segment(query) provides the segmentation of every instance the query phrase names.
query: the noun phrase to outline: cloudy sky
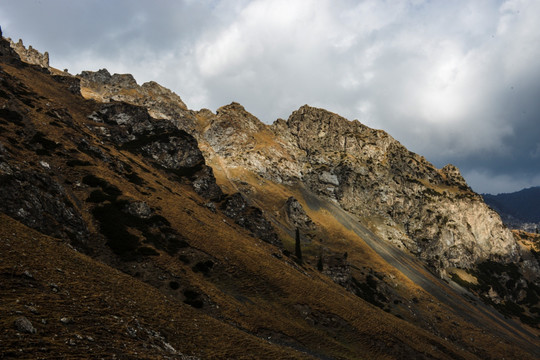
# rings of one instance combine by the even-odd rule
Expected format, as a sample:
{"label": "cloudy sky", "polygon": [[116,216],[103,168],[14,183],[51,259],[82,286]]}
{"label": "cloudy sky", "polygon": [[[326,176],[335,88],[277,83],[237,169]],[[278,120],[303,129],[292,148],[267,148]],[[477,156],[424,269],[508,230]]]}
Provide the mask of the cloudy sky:
{"label": "cloudy sky", "polygon": [[236,100],[267,124],[287,116],[303,104],[326,108],[349,119],[357,119],[369,126],[385,130],[411,150],[422,155],[439,167],[451,162],[458,166],[471,186],[478,192],[510,192],[540,184],[540,3],[536,0],[451,0],[186,0],[182,1],[92,0],[1,0],[0,5],[0,24],[6,37],[22,38],[25,44],[50,53],[51,65],[74,73],[106,67],[111,73],[132,73],[139,83],[154,80],[178,93],[191,109],[216,108]]}

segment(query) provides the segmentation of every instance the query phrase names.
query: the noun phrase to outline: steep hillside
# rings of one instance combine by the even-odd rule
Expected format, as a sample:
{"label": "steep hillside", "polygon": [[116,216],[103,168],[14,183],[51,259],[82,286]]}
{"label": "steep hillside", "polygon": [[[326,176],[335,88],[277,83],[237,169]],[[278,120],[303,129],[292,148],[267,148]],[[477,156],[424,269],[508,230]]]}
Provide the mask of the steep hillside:
{"label": "steep hillside", "polygon": [[526,230],[530,232],[536,232],[540,224],[540,187],[531,187],[533,188],[524,189],[517,192],[493,195],[489,194],[482,194],[485,202],[499,213],[504,223],[511,228]]}
{"label": "steep hillside", "polygon": [[[168,112],[176,124],[197,138],[206,157],[216,171],[222,171],[225,177],[233,169],[243,169],[278,184],[304,184],[317,194],[336,201],[346,210],[362,218],[384,237],[418,255],[444,276],[448,267],[470,268],[475,264],[486,260],[501,259],[516,262],[519,258],[519,251],[510,231],[503,226],[497,214],[487,207],[480,196],[472,191],[461,176],[458,169],[451,165],[438,170],[422,157],[409,151],[383,131],[370,129],[357,121],[352,122],[325,110],[304,106],[293,113],[287,121],[279,120],[270,126],[263,124],[239,104],[233,103],[221,108],[214,114],[207,110],[191,113],[180,107],[176,113]],[[106,69],[95,73],[87,72],[81,74],[84,93],[100,94],[100,98],[114,100],[122,97],[123,87],[110,85],[129,75],[107,75]],[[150,112],[165,113],[163,103],[148,105]],[[149,103],[147,93],[139,90],[139,100],[130,102],[138,104]]]}
{"label": "steep hillside", "polygon": [[[272,125],[263,124],[239,104],[234,103],[217,109],[215,114],[208,110],[190,111],[179,109],[173,122],[197,138],[200,148],[216,176],[218,183],[229,192],[239,192],[256,204],[283,230],[282,237],[292,239],[295,227],[280,216],[287,197],[293,196],[302,202],[302,195],[295,194],[293,189],[300,187],[319,197],[336,203],[389,245],[413,254],[443,279],[459,281],[457,272],[464,276],[484,276],[486,284],[472,290],[492,306],[494,298],[505,297],[501,304],[494,304],[506,315],[518,316],[527,323],[539,325],[540,318],[535,311],[540,288],[538,261],[528,249],[521,246],[501,221],[500,217],[483,202],[482,197],[469,188],[456,167],[450,165],[438,170],[422,157],[409,151],[383,131],[371,129],[356,121],[352,122],[325,110],[304,106],[292,114],[288,120],[278,120]],[[119,86],[107,88],[116,90],[113,94],[99,90],[114,80],[129,76],[125,75],[107,76],[103,86],[97,79],[96,73],[84,72],[82,84],[90,89],[84,91],[101,94],[111,99],[123,90]],[[310,235],[309,246],[314,264],[329,247],[325,235],[318,238],[312,229],[303,229]],[[491,262],[518,267],[517,273],[503,271],[503,277],[490,276]],[[162,113],[163,104],[154,103],[149,110]],[[148,95],[143,91],[138,91],[139,103]],[[524,302],[523,292],[529,293],[530,302]],[[512,277],[514,281],[510,287],[504,277]],[[526,278],[524,283],[517,281],[522,276]]]}
{"label": "steep hillside", "polygon": [[[245,350],[276,358],[310,358],[298,352],[280,348],[203,314],[176,298],[159,291],[154,287],[81,254],[60,241],[32,230],[0,213],[0,250],[2,254],[0,269],[2,296],[0,300],[0,308],[2,312],[0,342],[0,358],[107,358],[111,357],[157,359],[169,358],[193,360],[201,358],[252,358]],[[181,352],[189,352],[198,356],[187,356]]]}
{"label": "steep hillside", "polygon": [[[5,40],[0,41],[0,216],[3,289],[1,347],[3,357],[79,357],[88,355],[145,358],[221,358],[420,359],[537,358],[540,354],[535,309],[538,304],[536,261],[528,249],[521,249],[497,220],[477,196],[465,184],[454,167],[437,170],[419,156],[409,152],[383,132],[369,129],[323,110],[303,107],[286,121],[265,125],[235,102],[216,111],[190,111],[177,95],[154,83],[138,86],[130,76],[86,72],[79,78],[23,63]],[[441,280],[430,271],[471,279],[485,260],[499,260],[504,272],[477,281],[484,286],[467,291],[453,282]],[[472,292],[483,296],[486,288],[510,277],[520,276],[494,306],[484,305]],[[295,255],[295,230],[299,228],[302,257]],[[499,314],[508,307],[522,312]],[[407,223],[406,211],[415,216]]]}

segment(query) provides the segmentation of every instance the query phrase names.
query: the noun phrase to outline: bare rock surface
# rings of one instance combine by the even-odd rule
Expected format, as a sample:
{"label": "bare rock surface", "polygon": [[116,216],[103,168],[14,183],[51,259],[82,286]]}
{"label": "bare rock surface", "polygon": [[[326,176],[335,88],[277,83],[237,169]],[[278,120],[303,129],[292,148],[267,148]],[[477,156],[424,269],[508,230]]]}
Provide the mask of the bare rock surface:
{"label": "bare rock surface", "polygon": [[124,102],[145,107],[153,118],[160,119],[165,119],[173,122],[178,126],[186,130],[192,126],[179,126],[187,122],[190,124],[194,121],[193,116],[179,96],[170,90],[153,81],[148,82],[138,85],[132,74],[110,74],[106,68],[95,72],[89,71],[84,71],[77,76],[81,79],[81,88],[83,96],[103,102],[116,101]]}
{"label": "bare rock surface", "polygon": [[23,333],[34,334],[37,332],[37,331],[28,318],[24,317],[19,317],[14,321],[14,325],[17,330]]}
{"label": "bare rock surface", "polygon": [[49,56],[48,52],[42,53],[32,47],[31,45],[26,48],[23,43],[23,42],[20,38],[17,43],[14,42],[9,38],[10,45],[19,56],[21,60],[25,62],[30,64],[37,65],[43,68],[49,68]]}
{"label": "bare rock surface", "polygon": [[147,157],[160,166],[180,176],[188,176],[192,178],[195,184],[194,188],[200,195],[210,199],[220,198],[222,194],[216,183],[212,170],[205,163],[205,159],[198,146],[196,139],[184,131],[179,129],[169,121],[152,118],[144,107],[123,103],[116,102],[108,104],[104,104],[99,111],[90,114],[89,118],[98,124],[102,123],[108,127],[97,125],[93,129],[96,133],[113,142],[122,148],[136,153],[140,153]]}
{"label": "bare rock surface", "polygon": [[[392,243],[415,254],[444,276],[448,267],[470,268],[476,264],[488,260],[508,262],[520,260],[521,255],[516,242],[509,230],[505,228],[497,214],[485,205],[481,197],[470,189],[456,167],[450,164],[438,170],[422,156],[412,153],[384,131],[369,128],[358,121],[350,121],[334,113],[306,105],[293,112],[287,120],[279,119],[271,125],[264,124],[235,101],[218,109],[215,114],[205,109],[198,112],[188,111],[179,99],[158,95],[169,93],[153,85],[154,95],[147,89],[138,86],[130,75],[110,75],[105,69],[95,73],[84,72],[80,75],[83,86],[107,99],[128,101],[167,115],[163,117],[197,138],[202,154],[207,161],[227,169],[245,169],[267,180],[292,186],[303,184],[314,192],[333,201],[349,212],[356,215],[373,230]],[[126,92],[131,94],[133,90],[137,95],[131,98],[120,94]],[[150,98],[162,99],[156,103],[151,103]],[[168,105],[176,110],[167,112]]]}
{"label": "bare rock surface", "polygon": [[258,208],[249,204],[248,200],[240,193],[236,193],[227,197],[222,204],[222,209],[226,215],[235,221],[239,225],[247,229],[256,237],[276,246],[281,246],[281,242],[275,232],[271,223],[267,220],[262,211]]}
{"label": "bare rock surface", "polygon": [[294,228],[298,228],[307,231],[316,229],[316,225],[312,220],[307,214],[297,199],[291,196],[287,200],[285,204],[285,210],[289,221]]}

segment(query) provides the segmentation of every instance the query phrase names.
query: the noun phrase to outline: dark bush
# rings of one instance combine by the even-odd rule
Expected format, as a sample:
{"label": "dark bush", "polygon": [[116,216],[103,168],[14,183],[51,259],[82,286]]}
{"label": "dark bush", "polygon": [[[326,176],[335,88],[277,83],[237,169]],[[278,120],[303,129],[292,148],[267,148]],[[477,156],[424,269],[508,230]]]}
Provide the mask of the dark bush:
{"label": "dark bush", "polygon": [[40,144],[43,148],[44,149],[49,151],[54,150],[60,147],[61,145],[49,139],[42,133],[38,131],[32,138],[30,141],[31,144]]}
{"label": "dark bush", "polygon": [[116,254],[121,255],[134,250],[139,246],[139,238],[127,231],[127,226],[132,220],[132,216],[124,213],[114,204],[106,204],[94,208],[92,212],[94,216],[100,225],[100,232],[108,239],[107,244]]}
{"label": "dark bush", "polygon": [[90,166],[92,165],[90,162],[76,159],[72,160],[68,160],[66,163],[66,165],[70,167],[83,166]]}
{"label": "dark bush", "polygon": [[102,179],[91,174],[90,174],[83,177],[82,182],[87,185],[93,187],[105,187],[109,185],[108,182],[103,179]]}
{"label": "dark bush", "polygon": [[0,109],[0,118],[2,118],[16,124],[17,125],[22,125],[23,116],[17,112],[7,109]]}
{"label": "dark bush", "polygon": [[189,265],[191,261],[188,256],[184,254],[180,254],[178,258],[181,262],[187,265]]}
{"label": "dark bush", "polygon": [[111,197],[100,190],[95,190],[91,192],[89,197],[86,200],[86,202],[99,203],[101,203],[111,199]]}
{"label": "dark bush", "polygon": [[157,256],[161,255],[154,249],[155,248],[144,246],[137,248],[137,254],[144,256]]}
{"label": "dark bush", "polygon": [[103,190],[104,192],[111,196],[115,198],[121,195],[123,195],[122,194],[121,190],[116,187],[117,186],[111,185],[110,184],[103,188]]}
{"label": "dark bush", "polygon": [[208,275],[210,271],[213,267],[214,266],[214,262],[210,260],[209,260],[202,262],[198,262],[194,267],[193,265],[192,270],[197,273],[200,272],[204,274],[204,275]]}
{"label": "dark bush", "polygon": [[195,308],[201,308],[205,305],[201,298],[200,300],[200,295],[198,292],[191,290],[185,290],[183,294],[184,294],[185,298],[184,303],[185,303]]}
{"label": "dark bush", "polygon": [[90,174],[83,177],[82,182],[87,185],[93,187],[101,187],[104,192],[114,198],[116,198],[122,194],[122,192],[115,186],[111,184],[110,184],[105,180],[95,176],[95,175]]}
{"label": "dark bush", "polygon": [[[371,286],[367,283],[360,282],[356,278],[352,277],[353,291],[356,295],[374,305],[382,309],[384,308],[384,304],[379,301],[378,297],[382,295],[377,292],[376,287]],[[387,299],[383,296],[382,296],[385,300]]]}
{"label": "dark bush", "polygon": [[139,177],[136,173],[131,172],[126,175],[126,178],[132,183],[136,185],[142,185],[145,183],[143,179]]}

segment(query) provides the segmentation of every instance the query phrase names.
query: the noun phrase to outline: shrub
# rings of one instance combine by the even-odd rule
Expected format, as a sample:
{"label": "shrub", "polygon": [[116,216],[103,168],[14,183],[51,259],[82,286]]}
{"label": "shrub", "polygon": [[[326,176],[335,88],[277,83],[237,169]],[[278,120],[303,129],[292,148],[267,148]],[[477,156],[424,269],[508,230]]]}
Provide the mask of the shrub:
{"label": "shrub", "polygon": [[214,266],[214,262],[210,260],[209,260],[202,262],[198,262],[194,267],[193,265],[192,270],[197,273],[200,272],[204,274],[204,275],[208,275],[210,271],[213,267]]}
{"label": "shrub", "polygon": [[100,232],[108,239],[107,244],[116,254],[121,255],[134,250],[138,247],[139,243],[138,237],[130,233],[126,228],[131,216],[124,213],[113,203],[99,206],[93,209],[92,213],[96,219],[100,224]]}

